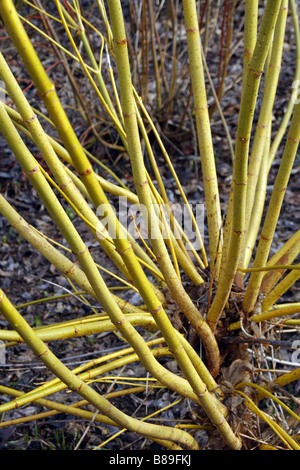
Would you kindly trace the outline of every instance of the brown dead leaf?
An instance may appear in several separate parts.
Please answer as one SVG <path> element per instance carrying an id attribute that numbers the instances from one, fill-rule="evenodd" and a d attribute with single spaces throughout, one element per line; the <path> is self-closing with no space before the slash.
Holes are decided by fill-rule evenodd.
<path id="1" fill-rule="evenodd" d="M 230 383 L 232 387 L 235 387 L 238 383 L 250 380 L 252 371 L 252 366 L 249 361 L 240 359 L 236 359 L 230 366 L 222 369 L 222 374 L 225 381 Z"/>

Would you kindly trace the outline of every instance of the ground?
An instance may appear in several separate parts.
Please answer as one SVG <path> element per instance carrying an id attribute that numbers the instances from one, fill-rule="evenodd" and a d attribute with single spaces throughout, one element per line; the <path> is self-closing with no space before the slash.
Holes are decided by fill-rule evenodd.
<path id="1" fill-rule="evenodd" d="M 32 326 L 77 318 L 90 314 L 91 308 L 74 296 L 50 302 L 21 307 L 27 302 L 65 293 L 70 287 L 67 281 L 40 255 L 18 236 L 16 231 L 0 217 L 0 279 L 2 288 Z M 186 102 L 189 91 L 189 81 L 185 73 L 187 69 L 186 50 L 183 37 L 178 44 L 178 56 L 179 84 L 172 102 L 166 102 L 166 106 L 170 106 L 168 114 L 155 113 L 153 92 L 148 94 L 149 108 L 159 124 L 165 144 L 191 204 L 203 201 L 204 195 L 201 173 L 200 160 L 194 137 L 193 116 L 189 112 L 181 128 L 182 104 Z M 0 429 L 0 448 L 9 450 L 30 449 L 92 449 L 117 429 L 94 423 L 90 424 L 69 415 L 58 414 L 43 419 Z M 70 109 L 74 104 L 72 90 L 64 74 L 62 65 L 55 62 L 55 56 L 46 49 L 44 41 L 37 35 L 31 32 L 33 40 L 56 86 L 78 135 L 89 145 L 89 150 L 104 163 L 109 166 L 132 188 L 132 181 L 129 161 L 125 155 L 96 141 L 86 122 Z M 1 191 L 26 220 L 58 242 L 62 242 L 61 237 L 10 151 L 1 140 L 0 159 L 0 175 Z M 52 377 L 23 344 L 8 348 L 6 363 L 0 366 L 0 383 L 26 391 Z M 225 92 L 222 102 L 223 112 L 234 141 L 239 105 L 241 82 L 242 21 L 243 2 L 238 2 L 235 19 L 234 51 L 230 58 Z M 116 335 L 112 333 L 50 343 L 52 351 L 67 364 L 71 366 L 119 347 L 122 343 Z M 297 158 L 286 195 L 281 218 L 274 241 L 273 252 L 279 247 L 299 228 L 300 217 L 298 185 L 299 160 Z M 216 152 L 216 160 L 222 209 L 225 215 L 230 187 L 232 166 L 226 134 L 219 116 L 216 111 L 212 118 L 212 130 Z M 124 411 L 131 415 L 143 416 L 178 399 L 177 395 L 165 390 L 143 393 L 111 400 Z M 274 136 L 284 112 L 293 78 L 294 68 L 290 66 L 295 54 L 293 35 L 288 29 L 286 39 L 282 73 L 280 78 L 273 132 Z M 10 65 L 33 104 L 41 105 L 14 49 L 2 28 L 0 46 Z M 187 399 L 155 418 L 172 426 L 177 419 L 189 423 L 198 420 L 201 411 L 191 407 Z M 108 449 L 155 449 L 158 445 L 127 431 L 107 444 Z M 69 214 L 98 262 L 112 268 L 110 261 L 98 248 L 80 220 L 71 211 Z M 216 84 L 220 46 L 220 24 L 216 36 L 209 44 L 207 50 L 207 61 L 212 76 Z M 159 166 L 171 201 L 176 203 L 178 192 L 164 160 L 153 142 Z M 41 411 L 41 407 L 30 405 L 5 414 L 4 419 L 18 419 Z M 126 367 L 126 376 L 144 376 L 145 372 L 138 362 Z M 198 430 L 197 439 L 202 448 L 209 448 L 211 444 L 211 434 Z M 246 347 L 226 344 L 222 352 L 227 360 Z M 76 397 L 61 390 L 54 398 L 65 403 L 76 402 Z M 280 158 L 280 150 L 269 179 L 267 198 L 270 193 Z M 299 283 L 289 293 L 289 299 L 299 300 Z M 149 73 L 149 89 L 154 90 L 154 75 Z M 111 179 L 103 167 L 95 166 L 101 175 Z M 108 132 L 106 137 L 110 143 L 114 143 L 115 135 Z M 208 85 L 208 101 L 213 107 L 213 97 Z M 107 384 L 97 384 L 97 388 L 104 394 Z M 0 328 L 7 328 L 7 322 L 0 316 Z M 78 72 L 78 79 L 84 89 L 87 85 Z M 201 303 L 201 293 L 196 292 L 194 300 Z M 281 350 L 283 357 L 289 358 L 290 350 Z M 101 108 L 95 107 L 92 111 L 101 115 Z M 133 303 L 140 299 L 129 297 Z M 128 28 L 135 26 L 128 21 Z M 3 402 L 9 398 L 1 396 Z"/>

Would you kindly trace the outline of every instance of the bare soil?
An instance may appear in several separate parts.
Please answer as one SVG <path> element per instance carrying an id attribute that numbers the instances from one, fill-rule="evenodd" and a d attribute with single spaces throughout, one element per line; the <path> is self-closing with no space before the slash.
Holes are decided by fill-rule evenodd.
<path id="1" fill-rule="evenodd" d="M 204 200 L 200 158 L 194 136 L 193 113 L 187 113 L 184 125 L 180 127 L 183 105 L 187 99 L 190 84 L 187 75 L 187 57 L 185 41 L 179 34 L 178 51 L 179 84 L 171 104 L 166 94 L 163 115 L 155 112 L 155 88 L 153 70 L 150 62 L 148 105 L 161 130 L 164 142 L 191 203 L 195 204 Z M 33 300 L 65 294 L 71 285 L 40 255 L 28 245 L 4 219 L 0 217 L 0 285 L 17 307 Z M 54 450 L 92 449 L 118 430 L 112 427 L 86 422 L 66 414 L 61 413 L 47 418 L 0 428 L 0 450 Z M 86 142 L 89 150 L 117 173 L 129 187 L 133 187 L 129 160 L 126 156 L 99 143 L 80 114 L 73 112 L 74 96 L 61 64 L 56 62 L 56 57 L 42 38 L 31 31 L 32 39 L 56 86 L 77 134 Z M 63 239 L 5 143 L 1 139 L 0 158 L 0 177 L 1 191 L 27 221 L 56 241 L 62 243 Z M 0 365 L 0 383 L 26 392 L 53 377 L 37 360 L 25 345 L 20 344 L 7 349 L 6 364 Z M 235 18 L 233 53 L 230 59 L 222 105 L 224 114 L 234 141 L 241 89 L 241 71 L 243 2 L 238 2 Z M 121 347 L 124 343 L 112 333 L 49 343 L 52 351 L 65 363 L 71 367 L 109 351 Z M 34 304 L 19 309 L 30 325 L 35 326 L 82 317 L 91 314 L 91 307 L 73 297 Z M 299 159 L 297 158 L 286 195 L 272 250 L 276 251 L 299 227 L 300 220 L 298 175 L 300 170 Z M 232 166 L 226 134 L 217 111 L 213 116 L 211 125 L 214 139 L 222 209 L 225 215 L 230 186 Z M 112 400 L 122 411 L 141 418 L 179 398 L 168 389 L 132 395 Z M 295 52 L 292 27 L 287 30 L 282 72 L 279 84 L 273 131 L 274 135 L 285 110 L 293 80 Z M 221 345 L 223 363 L 221 380 L 235 382 L 234 374 L 247 374 L 252 359 L 247 352 L 248 344 L 228 340 Z M 43 111 L 41 104 L 14 48 L 1 24 L 0 47 L 31 103 Z M 153 421 L 173 425 L 178 421 L 184 423 L 207 422 L 200 409 L 185 400 L 161 414 Z M 160 449 L 158 445 L 133 433 L 126 432 L 107 444 L 104 448 L 123 450 Z M 218 19 L 217 33 L 208 44 L 207 60 L 214 83 L 218 78 L 222 16 Z M 71 217 L 98 262 L 108 268 L 114 269 L 109 259 L 101 252 L 80 220 L 70 213 Z M 171 202 L 179 201 L 179 194 L 163 158 L 153 140 L 158 162 Z M 223 448 L 214 432 L 198 431 L 196 437 L 202 449 Z M 251 440 L 252 431 L 257 424 L 248 414 L 237 424 L 250 439 L 245 439 L 245 448 L 256 448 L 258 442 Z M 34 404 L 5 413 L 4 420 L 16 419 L 41 412 L 42 408 Z M 92 106 L 93 95 L 81 73 L 74 71 L 83 91 L 90 96 L 91 111 L 96 117 L 102 113 L 99 105 Z M 206 304 L 210 276 L 207 272 L 207 285 L 202 291 L 191 289 L 191 295 L 200 308 Z M 138 362 L 119 372 L 125 375 L 143 377 L 146 372 Z M 174 319 L 179 327 L 199 349 L 193 334 L 179 314 Z M 63 390 L 52 398 L 67 404 L 74 403 L 79 398 Z M 300 283 L 296 284 L 282 300 L 300 301 Z M 236 289 L 231 297 L 232 319 L 236 316 L 240 292 Z M 271 172 L 268 188 L 269 197 L 280 160 L 281 149 Z M 232 410 L 233 421 L 240 402 L 229 397 L 227 403 Z M 291 349 L 276 346 L 284 359 L 290 360 Z M 108 143 L 114 144 L 116 136 L 110 129 L 105 137 Z M 137 303 L 140 299 L 124 291 L 124 298 Z M 94 386 L 103 394 L 107 389 L 107 384 L 98 383 Z M 229 369 L 234 360 L 240 361 L 241 369 Z M 95 165 L 100 175 L 111 178 L 103 168 Z M 4 318 L 0 316 L 0 329 L 9 328 Z M 128 16 L 128 31 L 134 28 L 132 17 Z M 212 107 L 214 99 L 208 86 L 208 100 Z M 168 359 L 163 360 L 176 372 L 176 365 Z M 262 426 L 257 432 L 266 437 L 268 432 Z M 299 384 L 295 384 L 292 394 L 299 395 Z M 9 402 L 9 397 L 0 395 L 0 403 Z M 157 26 L 163 38 L 164 22 Z M 54 12 L 53 2 L 47 2 L 48 9 Z M 28 142 L 35 156 L 39 158 L 35 148 Z M 292 341 L 291 335 L 287 339 L 280 337 L 274 339 Z M 265 352 L 269 353 L 273 348 L 265 345 Z M 30 13 L 23 6 L 22 14 Z M 110 284 L 112 279 L 103 274 Z M 258 351 L 258 347 L 252 344 L 253 350 Z M 91 7 L 91 2 L 86 1 L 87 7 Z M 38 17 L 34 22 L 41 25 Z M 54 132 L 50 126 L 48 132 Z M 113 390 L 119 390 L 116 384 Z"/>

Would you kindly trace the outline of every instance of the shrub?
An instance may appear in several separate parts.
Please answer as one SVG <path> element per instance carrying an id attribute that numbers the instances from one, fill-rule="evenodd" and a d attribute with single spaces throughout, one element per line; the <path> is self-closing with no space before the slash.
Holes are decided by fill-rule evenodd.
<path id="1" fill-rule="evenodd" d="M 34 419 L 62 412 L 134 432 L 170 449 L 200 449 L 195 430 L 205 428 L 211 437 L 207 448 L 220 448 L 218 435 L 227 447 L 235 449 L 260 447 L 298 449 L 297 435 L 298 414 L 275 395 L 276 387 L 285 387 L 299 379 L 300 368 L 275 375 L 271 382 L 262 371 L 262 359 L 251 357 L 257 343 L 264 355 L 269 345 L 283 345 L 277 335 L 300 320 L 285 317 L 299 313 L 299 302 L 279 303 L 298 278 L 299 266 L 292 264 L 299 252 L 299 230 L 273 254 L 271 248 L 300 139 L 300 106 L 297 94 L 299 79 L 299 31 L 295 1 L 290 1 L 298 59 L 289 104 L 275 135 L 272 129 L 288 13 L 288 0 L 268 0 L 262 12 L 257 1 L 225 2 L 224 6 L 185 0 L 178 4 L 170 0 L 166 9 L 145 1 L 135 6 L 130 1 L 123 11 L 119 0 L 97 1 L 97 11 L 89 15 L 89 4 L 48 2 L 45 9 L 38 0 L 26 6 L 26 17 L 17 11 L 11 0 L 1 0 L 0 12 L 6 33 L 13 44 L 38 95 L 38 104 L 32 103 L 20 86 L 6 51 L 0 56 L 0 75 L 11 104 L 5 96 L 0 107 L 0 128 L 2 135 L 64 242 L 60 243 L 24 219 L 4 193 L 0 197 L 0 213 L 19 234 L 69 281 L 72 296 L 84 302 L 95 313 L 63 321 L 55 314 L 55 322 L 31 324 L 1 289 L 0 310 L 10 327 L 0 331 L 0 338 L 7 350 L 23 342 L 55 377 L 28 392 L 1 385 L 0 391 L 14 398 L 0 406 L 1 413 L 31 403 L 48 407 L 51 411 L 29 417 Z M 147 415 L 138 419 L 110 401 L 119 396 L 147 393 L 150 389 L 169 390 L 190 403 L 192 421 L 174 426 L 153 424 Z M 206 216 L 207 238 L 203 232 L 200 215 L 193 210 L 181 181 L 179 155 L 171 156 L 167 148 L 170 141 L 174 147 L 191 138 L 190 122 L 194 130 L 194 147 L 199 149 Z M 57 343 L 84 336 L 93 337 L 105 332 L 114 332 L 125 346 L 116 353 L 110 353 L 72 369 L 52 351 Z M 222 104 L 231 63 L 231 43 L 235 37 L 234 16 L 237 11 L 243 21 L 243 55 L 235 55 L 242 72 L 240 96 L 234 108 L 237 119 L 233 137 Z M 226 209 L 221 206 L 221 183 L 217 170 L 212 119 L 219 112 L 232 173 Z M 57 91 L 56 63 L 47 66 L 39 59 L 36 31 L 46 41 L 41 44 L 55 53 L 74 94 L 67 97 Z M 104 379 L 102 375 L 133 363 L 140 362 L 146 372 L 131 382 L 121 371 L 104 393 L 99 393 L 93 383 Z M 209 71 L 209 47 L 218 22 L 221 18 L 220 64 L 216 88 Z M 119 155 L 117 168 L 130 167 L 130 179 L 124 179 L 92 151 L 104 147 L 112 160 Z M 44 398 L 67 388 L 84 401 L 68 404 Z M 115 269 L 109 270 L 99 264 L 93 246 L 101 247 L 102 259 L 109 259 Z M 292 419 L 272 417 L 265 404 L 270 403 Z M 79 111 L 85 127 L 80 139 L 76 129 L 75 109 Z M 189 66 L 187 79 L 179 62 L 180 53 L 186 54 Z M 174 179 L 170 197 L 162 171 L 162 156 L 164 171 Z M 124 295 L 128 289 L 140 299 L 138 305 Z M 180 94 L 180 86 L 191 83 L 191 92 Z M 266 192 L 270 175 L 274 178 L 270 198 Z M 135 36 L 126 31 L 125 15 L 130 24 Z M 174 187 L 182 205 L 174 205 Z M 213 105 L 208 109 L 209 89 L 213 94 Z M 202 357 L 197 353 L 198 341 L 203 345 Z M 202 49 L 200 32 L 203 25 L 205 35 Z M 129 206 L 132 214 L 124 211 L 121 201 Z M 275 164 L 284 137 L 279 165 Z M 121 285 L 124 293 L 112 291 Z M 28 6 L 37 12 L 28 14 Z M 84 408 L 89 403 L 94 411 Z"/>

